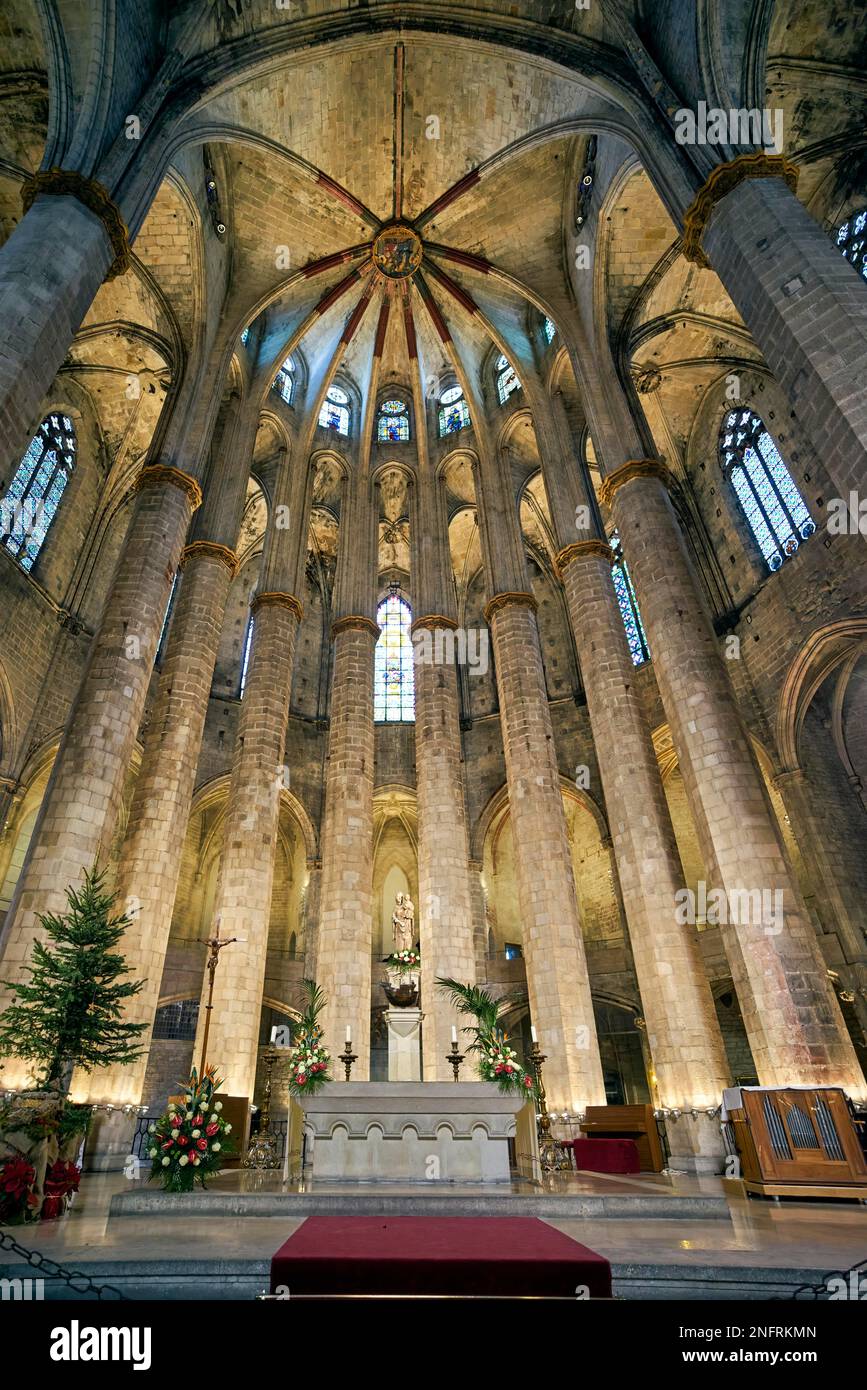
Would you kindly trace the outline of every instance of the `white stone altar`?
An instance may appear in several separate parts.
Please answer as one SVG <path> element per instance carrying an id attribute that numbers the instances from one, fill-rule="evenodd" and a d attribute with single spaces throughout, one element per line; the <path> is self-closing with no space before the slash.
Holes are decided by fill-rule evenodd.
<path id="1" fill-rule="evenodd" d="M 493 1083 L 351 1082 L 329 1084 L 320 1095 L 305 1097 L 306 1166 L 312 1165 L 313 1180 L 366 1182 L 421 1183 L 448 1182 L 475 1183 L 508 1182 L 510 1174 L 508 1142 L 516 1133 L 516 1116 L 524 1103 L 522 1096 L 502 1095 Z"/>

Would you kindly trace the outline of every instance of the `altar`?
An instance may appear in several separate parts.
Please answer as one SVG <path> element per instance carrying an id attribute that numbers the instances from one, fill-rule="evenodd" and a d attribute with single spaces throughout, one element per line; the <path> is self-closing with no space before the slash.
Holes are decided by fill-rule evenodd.
<path id="1" fill-rule="evenodd" d="M 330 1085 L 317 1095 L 305 1097 L 306 1166 L 315 1180 L 384 1183 L 487 1183 L 510 1181 L 509 1142 L 516 1134 L 517 1116 L 526 1104 L 520 1095 L 503 1095 L 492 1083 L 402 1082 L 363 1082 Z"/>

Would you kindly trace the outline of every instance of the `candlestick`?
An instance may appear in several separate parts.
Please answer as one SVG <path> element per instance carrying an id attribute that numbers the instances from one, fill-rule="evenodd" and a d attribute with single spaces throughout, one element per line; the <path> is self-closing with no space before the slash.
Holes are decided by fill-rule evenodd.
<path id="1" fill-rule="evenodd" d="M 451 1032 L 451 1040 L 453 1049 L 456 1049 L 458 1040 L 457 1033 L 457 1029 L 455 1025 L 452 1025 Z"/>
<path id="2" fill-rule="evenodd" d="M 541 1052 L 537 1041 L 534 1037 L 530 1056 L 530 1060 L 535 1076 L 539 1111 L 537 1124 L 538 1130 L 540 1162 L 543 1172 L 547 1173 L 571 1170 L 571 1164 L 567 1157 L 562 1142 L 551 1135 L 551 1123 L 547 1108 L 546 1094 L 542 1077 L 542 1064 L 547 1060 L 547 1056 Z"/>
<path id="3" fill-rule="evenodd" d="M 343 1064 L 345 1069 L 345 1080 L 348 1082 L 351 1078 L 351 1072 L 352 1066 L 357 1059 L 357 1055 L 350 1052 L 351 1044 L 349 1039 L 347 1039 L 344 1053 L 340 1054 L 339 1059 Z"/>
<path id="4" fill-rule="evenodd" d="M 451 1065 L 453 1069 L 453 1078 L 455 1082 L 459 1082 L 459 1070 L 465 1056 L 459 1052 L 457 1046 L 456 1038 L 453 1038 L 453 1044 L 451 1053 L 447 1054 L 446 1059 Z"/>
<path id="5" fill-rule="evenodd" d="M 272 1084 L 271 1073 L 278 1054 L 272 1043 L 262 1055 L 266 1070 L 266 1077 L 262 1105 L 260 1113 L 260 1124 L 258 1133 L 251 1138 L 247 1154 L 242 1164 L 246 1169 L 266 1170 L 277 1169 L 280 1165 L 277 1138 L 270 1130 L 270 1108 Z"/>

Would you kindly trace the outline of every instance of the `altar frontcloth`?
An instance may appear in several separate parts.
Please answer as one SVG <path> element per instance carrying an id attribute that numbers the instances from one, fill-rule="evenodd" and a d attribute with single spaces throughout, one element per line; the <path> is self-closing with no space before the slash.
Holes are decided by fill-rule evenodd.
<path id="1" fill-rule="evenodd" d="M 608 1260 L 535 1217 L 330 1217 L 309 1217 L 275 1254 L 271 1266 L 271 1293 L 288 1291 L 288 1297 L 380 1296 L 594 1298 L 611 1298 L 611 1270 Z"/>

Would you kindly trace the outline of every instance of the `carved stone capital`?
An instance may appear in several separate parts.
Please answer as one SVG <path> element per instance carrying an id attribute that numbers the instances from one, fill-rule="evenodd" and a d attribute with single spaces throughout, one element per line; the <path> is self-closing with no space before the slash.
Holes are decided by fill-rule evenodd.
<path id="1" fill-rule="evenodd" d="M 494 596 L 484 608 L 483 613 L 486 623 L 490 624 L 492 617 L 499 611 L 511 606 L 522 606 L 530 608 L 534 614 L 538 609 L 538 603 L 532 594 L 525 592 L 504 592 Z"/>
<path id="2" fill-rule="evenodd" d="M 599 491 L 600 500 L 603 506 L 610 507 L 615 493 L 622 486 L 638 478 L 658 478 L 669 489 L 671 480 L 669 471 L 660 459 L 651 458 L 628 461 L 616 469 L 602 481 Z"/>
<path id="3" fill-rule="evenodd" d="M 431 630 L 442 629 L 457 630 L 458 624 L 454 619 L 441 614 L 434 614 L 420 616 L 412 623 L 411 634 L 417 630 L 426 629 Z"/>
<path id="4" fill-rule="evenodd" d="M 236 553 L 230 548 L 214 542 L 204 541 L 195 541 L 185 547 L 181 555 L 179 569 L 183 570 L 189 560 L 200 558 L 213 558 L 223 563 L 229 571 L 232 578 L 237 574 L 239 563 Z"/>
<path id="5" fill-rule="evenodd" d="M 597 538 L 591 538 L 583 541 L 572 543 L 558 551 L 555 560 L 556 569 L 561 578 L 566 568 L 575 560 L 584 556 L 595 556 L 604 560 L 611 564 L 614 558 L 612 548 L 604 541 Z"/>
<path id="6" fill-rule="evenodd" d="M 746 179 L 782 177 L 792 191 L 796 190 L 799 172 L 798 167 L 781 155 L 770 155 L 760 151 L 741 155 L 716 167 L 711 173 L 685 214 L 682 253 L 686 259 L 704 268 L 708 268 L 710 263 L 701 245 L 703 235 L 715 206 Z"/>
<path id="7" fill-rule="evenodd" d="M 122 275 L 130 268 L 131 260 L 128 231 L 118 208 L 102 184 L 75 171 L 54 167 L 48 170 L 39 171 L 28 178 L 21 187 L 21 199 L 24 212 L 28 211 L 38 196 L 73 196 L 103 223 L 114 254 L 114 259 L 106 274 L 106 281 Z"/>
<path id="8" fill-rule="evenodd" d="M 250 608 L 251 613 L 255 614 L 260 608 L 271 607 L 278 607 L 283 608 L 293 613 L 300 623 L 303 617 L 303 608 L 301 603 L 294 595 L 277 591 L 266 591 L 257 594 L 253 599 Z"/>
<path id="9" fill-rule="evenodd" d="M 152 487 L 171 485 L 186 493 L 191 505 L 191 511 L 195 511 L 202 503 L 202 493 L 200 485 L 193 477 L 178 469 L 168 465 L 156 464 L 143 467 L 134 483 L 134 492 L 139 492 Z"/>
<path id="10" fill-rule="evenodd" d="M 331 628 L 331 637 L 335 638 L 342 633 L 349 631 L 365 632 L 373 636 L 374 640 L 378 640 L 381 631 L 378 625 L 370 619 L 362 615 L 348 615 L 333 621 Z"/>

